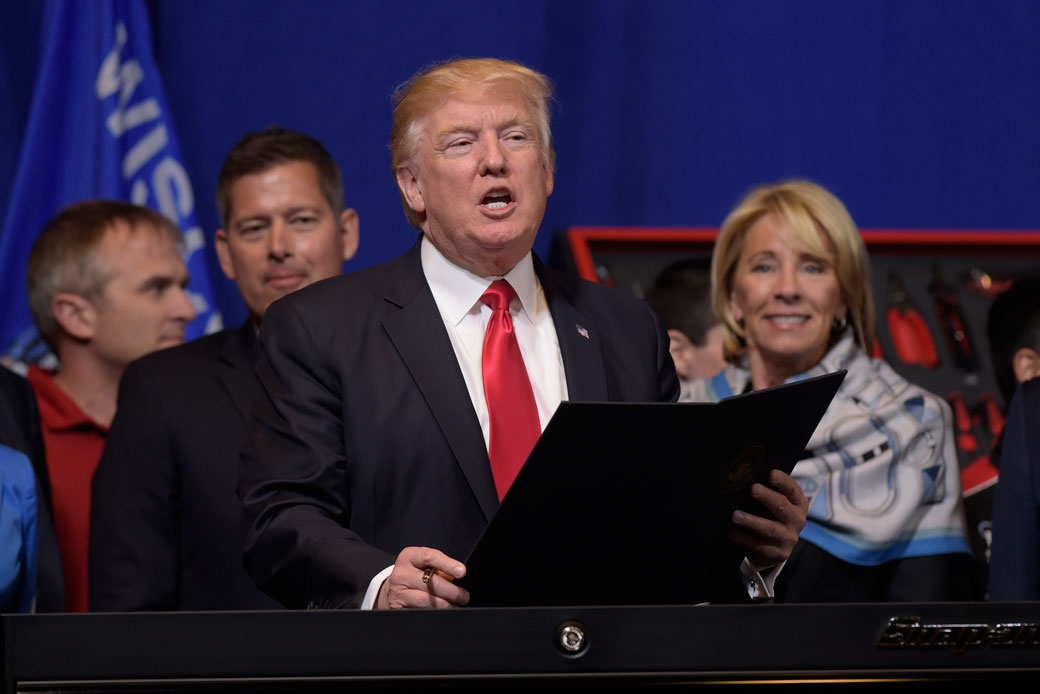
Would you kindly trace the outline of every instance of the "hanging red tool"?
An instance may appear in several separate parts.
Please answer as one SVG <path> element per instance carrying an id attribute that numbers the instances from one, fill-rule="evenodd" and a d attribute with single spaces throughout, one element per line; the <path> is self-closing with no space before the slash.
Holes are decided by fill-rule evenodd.
<path id="1" fill-rule="evenodd" d="M 973 420 L 978 419 L 980 427 L 985 422 L 985 430 L 990 435 L 989 451 L 977 457 L 961 469 L 962 493 L 967 498 L 990 487 L 997 483 L 999 475 L 998 469 L 993 463 L 993 457 L 1005 423 L 1005 418 L 991 393 L 982 391 L 971 410 Z"/>
<path id="2" fill-rule="evenodd" d="M 971 268 L 968 273 L 967 287 L 975 293 L 984 298 L 992 299 L 1010 288 L 1014 282 L 1014 278 L 995 278 L 980 268 Z"/>
<path id="3" fill-rule="evenodd" d="M 961 392 L 956 391 L 948 394 L 946 398 L 952 408 L 956 429 L 956 444 L 958 449 L 966 453 L 976 453 L 979 449 L 977 440 L 974 434 L 972 417 Z"/>
<path id="4" fill-rule="evenodd" d="M 948 347 L 953 355 L 955 364 L 965 372 L 974 373 L 979 370 L 979 362 L 970 338 L 964 318 L 959 306 L 956 292 L 944 279 L 938 265 L 932 265 L 932 277 L 929 288 L 935 300 L 937 314 L 945 336 Z"/>
<path id="5" fill-rule="evenodd" d="M 990 392 L 983 392 L 978 396 L 976 407 L 982 411 L 982 416 L 985 421 L 987 430 L 991 437 L 990 444 L 991 449 L 996 446 L 997 442 L 1001 435 L 1005 424 L 1005 417 L 999 406 L 993 396 Z"/>
<path id="6" fill-rule="evenodd" d="M 931 334 L 923 317 L 910 302 L 905 286 L 897 274 L 890 272 L 888 278 L 890 304 L 887 314 L 888 329 L 899 359 L 906 364 L 917 364 L 932 368 L 936 367 L 939 361 L 937 351 Z"/>

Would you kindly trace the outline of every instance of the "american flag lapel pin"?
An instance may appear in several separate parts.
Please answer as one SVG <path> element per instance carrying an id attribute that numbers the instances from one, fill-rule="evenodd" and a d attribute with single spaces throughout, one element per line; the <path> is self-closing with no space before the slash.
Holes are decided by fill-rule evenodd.
<path id="1" fill-rule="evenodd" d="M 590 339 L 588 331 L 580 324 L 576 324 L 575 326 L 578 334 L 585 339 L 588 340 Z"/>

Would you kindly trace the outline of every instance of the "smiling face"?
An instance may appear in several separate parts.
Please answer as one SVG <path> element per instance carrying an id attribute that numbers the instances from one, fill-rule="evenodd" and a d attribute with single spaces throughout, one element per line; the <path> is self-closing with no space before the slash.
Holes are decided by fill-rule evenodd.
<path id="1" fill-rule="evenodd" d="M 341 273 L 343 262 L 353 256 L 358 244 L 358 220 L 355 211 L 348 209 L 337 216 L 322 191 L 316 166 L 306 161 L 293 161 L 238 178 L 230 187 L 228 229 L 217 230 L 215 247 L 222 269 L 236 284 L 254 322 L 259 323 L 265 311 L 274 300 L 314 282 Z"/>
<path id="2" fill-rule="evenodd" d="M 517 87 L 502 83 L 452 93 L 423 118 L 416 154 L 396 170 L 397 181 L 409 207 L 418 214 L 423 232 L 438 249 L 457 264 L 481 276 L 503 275 L 530 251 L 544 215 L 546 200 L 553 190 L 553 180 L 542 151 L 533 112 Z"/>
<path id="3" fill-rule="evenodd" d="M 847 310 L 836 274 L 828 261 L 804 246 L 785 222 L 772 215 L 765 215 L 748 229 L 733 276 L 730 294 L 730 307 L 734 317 L 743 323 L 752 373 L 757 388 L 763 377 L 773 386 L 790 376 L 804 372 L 819 362 L 829 347 L 834 321 L 846 317 Z"/>

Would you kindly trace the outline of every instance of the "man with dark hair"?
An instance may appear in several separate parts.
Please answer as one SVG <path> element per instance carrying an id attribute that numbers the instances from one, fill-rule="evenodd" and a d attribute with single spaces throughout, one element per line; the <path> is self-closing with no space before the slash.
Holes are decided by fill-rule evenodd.
<path id="1" fill-rule="evenodd" d="M 710 272 L 702 260 L 690 258 L 677 261 L 665 267 L 654 279 L 646 294 L 647 303 L 655 310 L 666 328 L 669 338 L 669 349 L 681 384 L 703 378 L 710 378 L 727 366 L 723 354 L 724 327 L 712 310 Z"/>
<path id="2" fill-rule="evenodd" d="M 386 263 L 306 288 L 273 304 L 264 319 L 257 373 L 260 385 L 241 462 L 238 489 L 245 513 L 246 568 L 264 590 L 290 607 L 447 607 L 468 603 L 468 593 L 452 580 L 467 572 L 461 561 L 487 524 L 560 401 L 674 401 L 680 393 L 663 329 L 644 301 L 545 267 L 530 252 L 554 184 L 554 158 L 547 114 L 552 85 L 545 76 L 514 62 L 492 59 L 466 59 L 440 64 L 418 74 L 397 95 L 391 134 L 392 170 L 408 220 L 421 232 L 410 252 Z M 756 484 L 752 493 L 782 522 L 741 513 L 733 520 L 758 567 L 773 567 L 787 557 L 806 518 L 807 502 L 793 479 L 779 472 L 771 478 L 778 491 Z M 517 557 L 517 572 L 542 570 L 533 557 Z"/>
<path id="3" fill-rule="evenodd" d="M 987 530 L 985 553 L 988 596 L 997 600 L 1034 600 L 1040 598 L 1040 563 L 1036 559 L 1040 543 L 1040 483 L 1037 472 L 1040 467 L 1040 457 L 1035 454 L 1035 428 L 1040 410 L 1037 384 L 1031 383 L 1040 373 L 1040 277 L 1024 277 L 1014 281 L 1012 285 L 993 300 L 988 311 L 986 329 L 993 370 L 1007 411 L 1007 421 L 990 453 L 991 471 L 997 482 L 966 498 L 965 506 L 970 525 Z"/>
<path id="4" fill-rule="evenodd" d="M 240 448 L 255 389 L 253 367 L 258 352 L 257 333 L 270 302 L 312 283 L 339 274 L 358 246 L 358 216 L 345 207 L 339 168 L 321 143 L 310 136 L 274 127 L 245 135 L 227 154 L 218 179 L 217 202 L 223 227 L 216 232 L 216 252 L 224 273 L 235 282 L 250 315 L 244 324 L 137 361 L 128 368 L 119 390 L 120 407 L 94 482 L 95 505 L 91 531 L 91 609 L 104 611 L 269 609 L 279 606 L 256 588 L 242 570 L 240 506 L 234 490 Z"/>
<path id="5" fill-rule="evenodd" d="M 94 200 L 70 205 L 48 223 L 32 246 L 27 269 L 29 303 L 38 331 L 59 360 L 56 372 L 30 365 L 27 377 L 35 392 L 41 421 L 47 472 L 42 486 L 48 493 L 62 559 L 65 587 L 65 611 L 75 612 L 87 610 L 87 577 L 91 482 L 116 410 L 118 383 L 128 363 L 146 353 L 183 342 L 185 326 L 196 314 L 184 289 L 189 276 L 180 252 L 181 234 L 175 225 L 155 211 L 118 201 Z"/>

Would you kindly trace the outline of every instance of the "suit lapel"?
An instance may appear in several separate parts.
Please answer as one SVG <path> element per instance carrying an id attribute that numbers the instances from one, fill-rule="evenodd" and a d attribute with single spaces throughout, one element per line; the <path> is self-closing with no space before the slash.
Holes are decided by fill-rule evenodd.
<path id="1" fill-rule="evenodd" d="M 438 309 L 422 272 L 418 242 L 395 270 L 396 283 L 385 296 L 392 309 L 383 318 L 384 329 L 421 392 L 458 462 L 486 518 L 490 519 L 499 506 L 482 433 L 455 354 Z"/>
<path id="2" fill-rule="evenodd" d="M 218 376 L 222 385 L 227 391 L 244 421 L 248 423 L 256 388 L 254 367 L 259 355 L 258 341 L 252 322 L 247 319 L 246 323 L 233 333 L 229 334 L 222 347 L 220 354 L 220 368 Z"/>
<path id="3" fill-rule="evenodd" d="M 558 339 L 565 371 L 568 391 L 568 401 L 604 402 L 608 400 L 607 380 L 600 341 L 602 337 L 591 319 L 577 307 L 576 284 L 565 285 L 535 257 L 535 267 L 549 306 Z"/>

